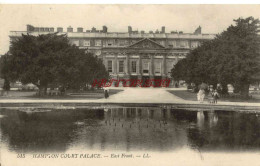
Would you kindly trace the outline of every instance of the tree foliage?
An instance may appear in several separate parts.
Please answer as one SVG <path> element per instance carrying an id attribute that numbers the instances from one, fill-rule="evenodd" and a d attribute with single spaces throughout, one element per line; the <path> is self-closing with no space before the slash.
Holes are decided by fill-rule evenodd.
<path id="1" fill-rule="evenodd" d="M 250 84 L 260 80 L 259 73 L 260 75 L 260 48 L 259 27 L 260 23 L 259 19 L 254 19 L 253 17 L 249 17 L 245 19 L 241 18 L 234 20 L 235 24 L 230 26 L 213 40 L 204 42 L 201 46 L 191 51 L 191 52 L 186 59 L 180 60 L 172 70 L 172 77 L 177 80 L 184 80 L 190 83 L 192 82 L 198 85 L 202 82 L 213 84 L 221 83 L 222 85 L 233 84 L 238 91 L 243 95 L 247 96 L 249 91 L 249 86 Z"/>
<path id="2" fill-rule="evenodd" d="M 41 91 L 46 92 L 46 90 L 50 85 L 68 87 L 75 87 L 85 85 L 91 81 L 95 77 L 100 75 L 106 79 L 108 75 L 101 61 L 90 53 L 85 54 L 85 52 L 74 45 L 71 45 L 68 38 L 64 35 L 59 35 L 53 34 L 34 36 L 27 34 L 11 42 L 9 53 L 1 57 L 1 62 L 3 62 L 1 66 L 1 77 L 6 78 L 11 81 L 16 81 L 18 80 L 25 84 L 31 83 L 37 86 Z"/>

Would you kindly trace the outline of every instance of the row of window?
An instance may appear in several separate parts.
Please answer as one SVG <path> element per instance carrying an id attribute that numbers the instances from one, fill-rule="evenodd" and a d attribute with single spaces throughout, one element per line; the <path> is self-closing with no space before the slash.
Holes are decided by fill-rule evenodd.
<path id="1" fill-rule="evenodd" d="M 142 72 L 146 74 L 150 73 L 149 72 L 150 67 L 149 62 L 143 62 L 142 67 Z M 157 74 L 161 74 L 162 64 L 160 63 L 154 63 L 154 73 Z M 119 67 L 118 65 L 118 72 L 120 73 L 124 73 L 125 61 L 121 60 L 119 60 L 118 63 Z M 137 73 L 137 61 L 131 61 L 131 72 L 133 73 Z M 108 72 L 112 73 L 113 71 L 113 62 L 112 60 L 108 60 L 107 62 L 107 66 Z M 169 73 L 170 73 L 175 63 L 171 62 L 167 62 L 166 66 L 168 74 Z"/>
<path id="2" fill-rule="evenodd" d="M 124 71 L 124 61 L 119 61 L 119 73 L 123 73 Z M 113 72 L 113 64 L 112 60 L 108 60 L 108 72 Z M 132 61 L 132 72 L 134 72 L 135 74 L 136 70 L 136 61 Z"/>
<path id="3" fill-rule="evenodd" d="M 91 40 L 81 40 L 83 41 L 77 40 L 73 40 L 72 43 L 77 46 L 82 46 L 87 47 L 92 45 L 97 46 L 102 46 L 102 41 L 100 40 L 94 40 L 94 44 L 91 44 Z"/>
<path id="4" fill-rule="evenodd" d="M 86 47 L 93 46 L 101 47 L 102 46 L 102 40 L 98 39 L 94 40 L 90 40 L 87 39 L 83 40 L 74 40 L 71 42 L 77 46 L 82 46 Z M 109 39 L 111 40 L 106 40 L 106 41 L 103 45 L 108 47 L 115 46 L 126 46 L 134 43 L 138 41 L 136 40 L 134 40 L 130 43 L 128 43 L 128 40 L 117 40 L 117 42 L 113 39 Z M 169 41 L 168 42 L 168 47 L 177 48 L 189 48 L 189 41 L 187 40 L 171 40 Z M 195 48 L 199 46 L 200 44 L 200 42 L 196 41 L 191 41 L 191 48 Z M 166 42 L 162 40 L 163 41 L 157 41 L 157 43 L 162 44 L 160 45 L 166 46 Z"/>

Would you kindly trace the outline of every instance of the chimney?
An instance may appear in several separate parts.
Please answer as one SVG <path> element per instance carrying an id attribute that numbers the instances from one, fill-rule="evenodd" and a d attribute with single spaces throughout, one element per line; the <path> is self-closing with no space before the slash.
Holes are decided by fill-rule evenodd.
<path id="1" fill-rule="evenodd" d="M 171 31 L 171 34 L 177 34 L 177 31 Z"/>
<path id="2" fill-rule="evenodd" d="M 161 31 L 161 33 L 165 33 L 165 26 L 162 26 Z"/>
<path id="3" fill-rule="evenodd" d="M 201 27 L 200 26 L 195 30 L 194 34 L 197 35 L 201 34 Z"/>
<path id="4" fill-rule="evenodd" d="M 159 32 L 158 28 L 155 32 L 157 35 Z"/>
<path id="5" fill-rule="evenodd" d="M 27 32 L 31 32 L 34 31 L 34 27 L 33 26 L 28 24 L 27 27 Z"/>
<path id="6" fill-rule="evenodd" d="M 62 27 L 58 27 L 57 30 L 57 32 L 63 32 L 63 28 Z"/>
<path id="7" fill-rule="evenodd" d="M 128 32 L 131 33 L 132 31 L 132 27 L 130 26 L 128 26 Z"/>
<path id="8" fill-rule="evenodd" d="M 77 32 L 83 32 L 83 28 L 82 27 L 78 27 L 77 30 Z"/>
<path id="9" fill-rule="evenodd" d="M 105 26 L 103 26 L 103 33 L 107 33 L 107 27 Z"/>
<path id="10" fill-rule="evenodd" d="M 96 28 L 94 26 L 91 30 L 91 32 L 96 32 Z"/>
<path id="11" fill-rule="evenodd" d="M 67 32 L 73 32 L 73 29 L 70 25 L 67 29 Z"/>

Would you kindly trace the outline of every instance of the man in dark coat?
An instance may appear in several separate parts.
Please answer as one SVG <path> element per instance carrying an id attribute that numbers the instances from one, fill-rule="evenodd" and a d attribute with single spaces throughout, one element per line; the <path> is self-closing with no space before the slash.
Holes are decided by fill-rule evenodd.
<path id="1" fill-rule="evenodd" d="M 108 94 L 109 90 L 106 88 L 104 88 L 104 97 L 107 99 L 109 96 L 109 92 Z"/>

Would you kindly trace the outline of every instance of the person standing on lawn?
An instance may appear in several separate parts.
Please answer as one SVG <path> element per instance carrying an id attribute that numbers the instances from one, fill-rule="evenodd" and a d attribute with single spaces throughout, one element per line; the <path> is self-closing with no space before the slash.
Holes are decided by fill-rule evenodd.
<path id="1" fill-rule="evenodd" d="M 204 89 L 200 89 L 197 95 L 198 102 L 199 100 L 200 102 L 201 104 L 204 100 L 205 96 L 205 90 Z"/>
<path id="2" fill-rule="evenodd" d="M 104 97 L 107 99 L 109 96 L 109 89 L 106 87 L 104 87 Z"/>
<path id="3" fill-rule="evenodd" d="M 219 92 L 218 94 L 217 90 L 214 90 L 213 94 L 212 95 L 213 99 L 213 103 L 217 104 L 217 101 L 219 97 Z"/>

